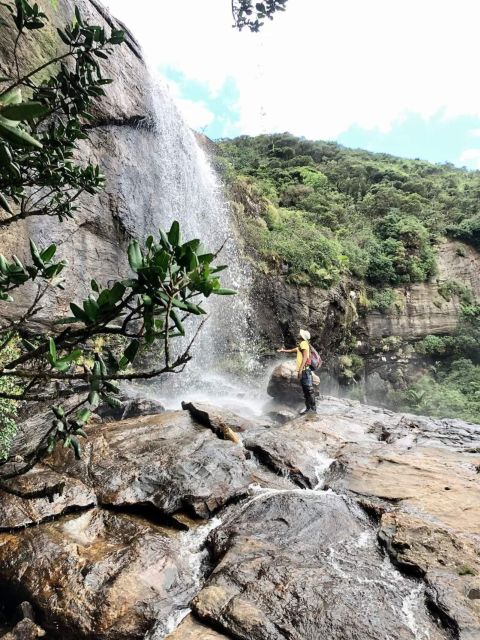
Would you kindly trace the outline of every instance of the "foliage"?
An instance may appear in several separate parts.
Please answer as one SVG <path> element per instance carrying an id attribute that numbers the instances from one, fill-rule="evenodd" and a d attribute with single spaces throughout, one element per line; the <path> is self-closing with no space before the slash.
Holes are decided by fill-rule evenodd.
<path id="1" fill-rule="evenodd" d="M 223 162 L 230 162 L 228 177 L 232 189 L 238 180 L 248 180 L 271 205 L 290 211 L 295 217 L 297 227 L 314 225 L 320 234 L 339 243 L 339 254 L 347 257 L 344 267 L 345 272 L 377 286 L 393 286 L 426 281 L 435 273 L 435 246 L 441 236 L 456 237 L 477 247 L 480 210 L 480 172 L 457 169 L 450 164 L 438 165 L 359 150 L 347 149 L 333 142 L 310 141 L 285 133 L 252 137 L 242 136 L 232 140 L 219 140 L 218 145 Z M 268 242 L 269 233 L 275 233 L 274 226 L 267 219 L 267 232 L 262 229 L 260 243 Z M 306 285 L 312 280 L 308 271 L 302 274 Z M 287 263 L 291 253 L 276 256 Z M 281 264 L 278 260 L 272 266 Z"/>
<path id="2" fill-rule="evenodd" d="M 258 32 L 263 25 L 265 18 L 273 19 L 274 14 L 278 11 L 285 11 L 287 0 L 266 0 L 263 2 L 254 2 L 251 0 L 232 0 L 232 12 L 234 20 L 234 26 L 240 30 L 245 27 L 249 28 L 251 32 Z"/>
<path id="3" fill-rule="evenodd" d="M 427 229 L 415 216 L 406 216 L 395 210 L 391 211 L 375 223 L 374 228 L 378 241 L 372 252 L 367 272 L 367 278 L 374 284 L 389 284 L 396 285 L 414 282 L 422 282 L 428 279 L 435 271 L 435 256 Z"/>
<path id="4" fill-rule="evenodd" d="M 468 305 L 473 302 L 473 293 L 471 289 L 465 285 L 455 280 L 446 280 L 439 285 L 438 290 L 439 295 L 447 301 L 449 302 L 453 297 L 458 297 L 462 303 Z"/>
<path id="5" fill-rule="evenodd" d="M 337 241 L 324 235 L 314 224 L 305 221 L 300 213 L 280 209 L 278 223 L 272 226 L 264 244 L 263 253 L 278 260 L 285 260 L 289 266 L 289 279 L 296 282 L 304 274 L 308 274 L 310 283 L 323 287 L 328 288 L 339 281 L 345 259 L 341 252 L 341 246 Z"/>
<path id="6" fill-rule="evenodd" d="M 452 236 L 470 244 L 480 251 L 480 214 L 477 213 L 470 217 L 466 217 L 457 224 L 453 225 L 448 228 L 449 232 Z"/>
<path id="7" fill-rule="evenodd" d="M 390 310 L 395 301 L 396 297 L 394 289 L 389 288 L 384 289 L 375 290 L 371 299 L 370 304 L 371 309 L 380 311 L 381 313 L 385 313 Z"/>
<path id="8" fill-rule="evenodd" d="M 346 385 L 357 383 L 364 369 L 364 362 L 362 357 L 354 353 L 350 353 L 338 357 L 338 368 L 339 378 L 343 384 L 348 384 Z"/>
<path id="9" fill-rule="evenodd" d="M 455 417 L 475 423 L 480 423 L 480 366 L 475 364 L 470 359 L 461 359 L 453 362 L 450 368 L 433 375 L 424 375 L 405 392 L 397 392 L 397 401 L 400 408 L 407 410 L 412 410 L 412 404 L 416 413 L 442 417 Z"/>
<path id="10" fill-rule="evenodd" d="M 185 335 L 185 322 L 191 317 L 205 314 L 200 302 L 212 294 L 229 295 L 235 292 L 221 287 L 218 274 L 227 266 L 214 266 L 216 255 L 205 250 L 198 239 L 182 242 L 179 223 L 174 221 L 168 233 L 160 229 L 157 237 L 149 236 L 143 245 L 136 238 L 129 243 L 127 253 L 131 272 L 129 278 L 106 285 L 99 280 L 91 280 L 91 293 L 84 300 L 70 303 L 71 316 L 52 318 L 50 327 L 39 334 L 32 322 L 47 294 L 62 286 L 62 275 L 67 261 L 57 258 L 57 246 L 53 243 L 41 248 L 31 239 L 28 259 L 0 255 L 0 297 L 3 321 L 0 328 L 0 415 L 2 481 L 25 472 L 60 443 L 72 449 L 77 458 L 81 455 L 80 438 L 86 437 L 85 427 L 93 410 L 102 403 L 117 405 L 118 383 L 123 380 L 141 379 L 182 371 L 190 357 L 190 349 L 202 323 L 181 351 L 171 355 L 170 339 Z M 56 57 L 21 75 L 17 59 L 17 77 L 1 80 L 9 85 L 0 92 L 0 205 L 4 213 L 0 226 L 8 226 L 31 216 L 56 217 L 60 221 L 73 216 L 82 193 L 95 194 L 103 185 L 104 179 L 98 166 L 75 161 L 78 141 L 85 138 L 92 118 L 89 109 L 92 99 L 103 96 L 103 87 L 111 81 L 104 78 L 98 60 L 108 59 L 114 45 L 122 43 L 123 32 L 113 29 L 108 36 L 103 28 L 87 24 L 76 8 L 75 19 L 57 34 L 65 46 Z M 14 421 L 19 402 L 27 412 L 38 402 L 50 403 L 53 419 L 50 427 L 36 448 L 18 466 L 8 456 L 8 443 L 14 430 Z M 8 5 L 17 33 L 16 43 L 28 31 L 42 29 L 48 19 L 35 4 L 31 6 L 27 0 L 16 0 L 14 5 Z M 157 366 L 148 370 L 134 368 L 140 347 L 154 344 L 159 357 Z M 21 287 L 32 293 L 31 305 L 19 312 L 12 302 Z M 104 338 L 120 338 L 125 344 L 118 357 Z M 36 79 L 47 67 L 51 75 L 37 83 Z M 1 482 L 4 491 L 10 487 Z"/>
<path id="11" fill-rule="evenodd" d="M 17 78 L 2 78 L 0 94 L 0 206 L 7 215 L 0 219 L 0 226 L 7 226 L 18 220 L 34 216 L 56 216 L 61 220 L 73 216 L 81 193 L 94 194 L 104 185 L 104 178 L 98 166 L 91 163 L 80 164 L 74 159 L 77 142 L 87 137 L 84 124 L 92 119 L 89 109 L 92 100 L 104 95 L 103 87 L 112 81 L 103 77 L 99 60 L 108 59 L 113 47 L 123 41 L 123 32 L 113 29 L 108 36 L 103 28 L 86 24 L 77 8 L 74 22 L 57 31 L 64 48 L 57 56 L 21 76 L 17 65 Z M 7 4 L 17 31 L 17 41 L 29 31 L 43 29 L 47 20 L 46 15 L 38 12 L 38 6 L 29 4 L 26 0 L 16 0 L 14 6 Z M 35 80 L 46 68 L 52 75 L 37 84 Z"/>

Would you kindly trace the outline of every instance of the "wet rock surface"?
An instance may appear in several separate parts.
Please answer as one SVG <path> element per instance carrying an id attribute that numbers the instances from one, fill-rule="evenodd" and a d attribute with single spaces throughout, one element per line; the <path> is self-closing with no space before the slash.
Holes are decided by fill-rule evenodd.
<path id="1" fill-rule="evenodd" d="M 236 637 L 248 640 L 260 639 L 265 640 L 289 638 L 293 640 L 312 640 L 322 637 L 345 640 L 361 638 L 384 640 L 387 628 L 391 640 L 428 638 L 437 639 L 448 637 L 430 618 L 418 592 L 420 588 L 415 582 L 401 577 L 385 560 L 375 543 L 373 530 L 365 515 L 351 502 L 335 494 L 289 491 L 284 493 L 260 494 L 230 520 L 217 529 L 212 536 L 213 552 L 219 563 L 193 604 L 194 610 L 201 618 L 218 623 Z M 352 615 L 360 610 L 362 615 Z"/>
<path id="2" fill-rule="evenodd" d="M 23 476 L 5 483 L 14 493 L 0 492 L 0 530 L 22 527 L 41 522 L 46 519 L 63 513 L 68 510 L 86 508 L 96 504 L 96 496 L 92 489 L 75 479 L 58 473 L 43 465 L 39 465 Z"/>
<path id="3" fill-rule="evenodd" d="M 69 453 L 60 448 L 48 462 L 57 471 L 75 477 L 94 490 L 100 504 L 119 506 L 149 504 L 168 514 L 186 508 L 200 517 L 208 517 L 231 499 L 245 494 L 252 479 L 252 467 L 248 462 L 243 447 L 226 440 L 220 440 L 212 431 L 193 421 L 186 411 L 168 412 L 154 416 L 145 416 L 120 422 L 96 426 L 91 430 L 82 461 L 74 461 Z"/>
<path id="4" fill-rule="evenodd" d="M 173 633 L 167 636 L 166 640 L 231 640 L 231 636 L 227 636 L 212 629 L 198 621 L 190 615 L 184 619 Z"/>
<path id="5" fill-rule="evenodd" d="M 68 516 L 57 522 L 45 524 L 38 529 L 30 528 L 15 534 L 0 534 L 0 573 L 2 582 L 8 582 L 10 588 L 25 591 L 36 609 L 42 612 L 42 623 L 46 629 L 61 637 L 74 631 L 79 637 L 126 639 L 142 637 L 157 619 L 165 620 L 194 595 L 195 582 L 188 559 L 182 552 L 182 538 L 170 531 L 129 516 L 94 509 L 80 515 Z"/>
<path id="6" fill-rule="evenodd" d="M 28 597 L 39 614 L 38 622 L 54 640 L 145 638 L 149 640 L 218 640 L 238 638 L 253 640 L 384 639 L 401 640 L 477 640 L 480 636 L 480 475 L 480 427 L 450 420 L 437 420 L 400 414 L 324 396 L 318 403 L 318 413 L 280 423 L 246 419 L 207 404 L 191 403 L 186 410 L 91 425 L 83 459 L 75 462 L 68 450 L 60 449 L 15 485 L 26 492 L 41 487 L 53 494 L 26 501 L 17 496 L 0 493 L 0 513 L 5 526 L 0 536 L 0 584 L 21 599 Z M 240 442 L 224 438 L 228 429 Z M 40 526 L 18 529 L 38 521 Z M 63 483 L 63 493 L 54 494 Z"/>

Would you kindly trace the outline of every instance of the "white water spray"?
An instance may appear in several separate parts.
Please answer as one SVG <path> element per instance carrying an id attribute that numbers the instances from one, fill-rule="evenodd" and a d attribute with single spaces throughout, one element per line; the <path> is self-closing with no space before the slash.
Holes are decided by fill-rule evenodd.
<path id="1" fill-rule="evenodd" d="M 179 220 L 184 240 L 199 238 L 209 252 L 215 253 L 223 246 L 217 264 L 228 264 L 228 270 L 222 272 L 222 285 L 237 290 L 237 296 L 212 296 L 203 304 L 209 316 L 192 350 L 193 358 L 181 376 L 172 375 L 163 377 L 157 393 L 168 407 L 176 408 L 185 395 L 201 392 L 203 397 L 232 394 L 233 390 L 228 383 L 222 388 L 225 378 L 235 370 L 245 376 L 255 368 L 255 352 L 253 334 L 250 327 L 252 313 L 249 298 L 250 278 L 248 269 L 240 255 L 235 237 L 235 229 L 231 210 L 224 197 L 219 179 L 191 129 L 187 126 L 165 87 L 160 82 L 152 88 L 152 99 L 155 116 L 156 146 L 154 153 L 153 177 L 158 185 L 155 207 L 158 211 L 147 223 L 152 230 L 160 224 L 167 229 L 174 220 Z M 189 318 L 188 339 L 192 336 L 199 319 Z M 239 394 L 246 394 L 246 389 L 240 389 Z"/>

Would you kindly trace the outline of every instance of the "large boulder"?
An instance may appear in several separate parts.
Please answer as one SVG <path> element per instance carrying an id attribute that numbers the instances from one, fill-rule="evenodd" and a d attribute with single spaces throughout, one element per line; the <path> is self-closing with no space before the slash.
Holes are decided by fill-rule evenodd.
<path id="1" fill-rule="evenodd" d="M 192 615 L 188 615 L 180 624 L 174 632 L 167 636 L 166 640 L 231 640 L 231 637 L 223 634 L 206 626 L 194 618 Z M 146 640 L 156 640 L 153 636 Z M 164 640 L 160 638 L 157 640 Z"/>
<path id="2" fill-rule="evenodd" d="M 20 532 L 0 534 L 0 579 L 3 584 L 8 583 L 11 592 L 20 591 L 27 594 L 30 601 L 41 614 L 40 621 L 44 628 L 55 633 L 55 637 L 77 637 L 99 640 L 132 640 L 142 638 L 159 619 L 165 628 L 169 629 L 169 620 L 187 607 L 197 588 L 196 564 L 192 561 L 182 535 L 131 516 L 94 509 L 80 515 L 68 516 L 59 521 L 45 524 L 38 528 L 28 528 Z"/>
<path id="3" fill-rule="evenodd" d="M 287 361 L 277 365 L 274 369 L 270 377 L 267 390 L 268 394 L 272 397 L 283 403 L 288 404 L 295 405 L 303 401 L 304 397 L 298 376 L 295 362 L 291 361 Z M 320 383 L 318 376 L 313 373 L 313 381 L 314 387 L 318 388 Z"/>
<path id="4" fill-rule="evenodd" d="M 387 632 L 390 640 L 446 639 L 446 634 L 431 619 L 425 605 L 422 587 L 412 580 L 401 577 L 395 569 L 385 561 L 375 542 L 375 536 L 368 518 L 351 502 L 335 494 L 292 491 L 277 493 L 267 492 L 257 496 L 214 531 L 210 538 L 214 556 L 220 562 L 193 603 L 194 612 L 206 621 L 222 628 L 236 638 L 247 640 L 315 640 L 326 637 L 330 640 L 385 640 Z"/>
<path id="5" fill-rule="evenodd" d="M 122 506 L 141 504 L 150 504 L 163 513 L 170 514 L 185 508 L 191 510 L 199 517 L 207 517 L 234 498 L 245 494 L 252 480 L 253 466 L 247 459 L 243 447 L 228 440 L 221 440 L 210 430 L 194 422 L 187 411 L 177 411 L 98 425 L 90 429 L 82 460 L 75 461 L 70 451 L 60 448 L 48 459 L 48 464 L 58 472 L 78 479 L 94 491 L 100 504 Z"/>
<path id="6" fill-rule="evenodd" d="M 1 640 L 36 640 L 45 636 L 45 631 L 31 620 L 26 618 L 16 624 L 12 630 L 5 634 L 0 636 Z"/>

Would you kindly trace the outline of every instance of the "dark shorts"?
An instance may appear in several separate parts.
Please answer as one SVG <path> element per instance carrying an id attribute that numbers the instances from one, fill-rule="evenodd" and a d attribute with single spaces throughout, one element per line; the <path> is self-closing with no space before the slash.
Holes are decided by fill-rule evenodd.
<path id="1" fill-rule="evenodd" d="M 306 368 L 302 373 L 301 379 L 301 383 L 302 387 L 313 387 L 313 377 L 312 372 L 310 368 Z"/>

